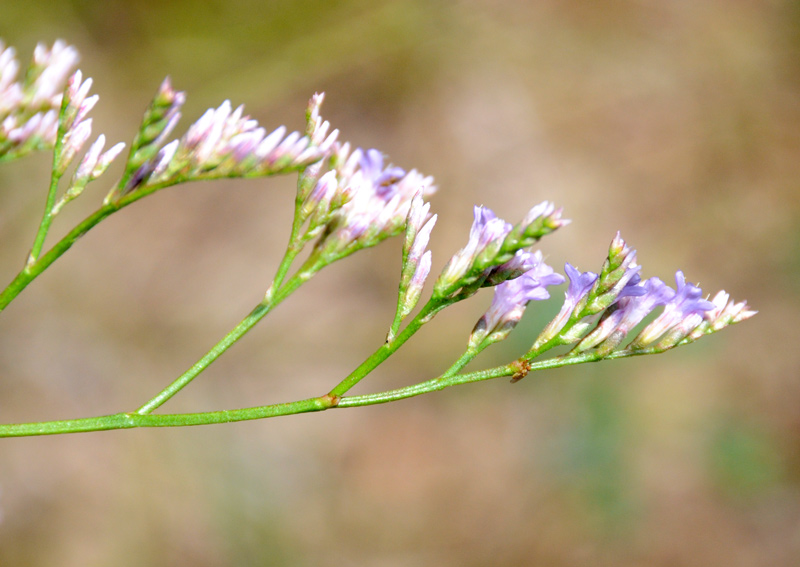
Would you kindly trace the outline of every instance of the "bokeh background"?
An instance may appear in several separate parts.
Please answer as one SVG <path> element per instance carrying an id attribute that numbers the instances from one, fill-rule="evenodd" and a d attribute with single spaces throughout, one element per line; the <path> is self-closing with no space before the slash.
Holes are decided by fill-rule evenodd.
<path id="1" fill-rule="evenodd" d="M 575 222 L 540 243 L 550 263 L 597 270 L 617 229 L 638 251 L 645 275 L 670 279 L 678 267 L 711 294 L 722 287 L 760 311 L 753 320 L 665 355 L 542 372 L 512 386 L 502 379 L 382 406 L 202 428 L 124 431 L 0 441 L 0 566 L 434 565 L 785 566 L 800 565 L 800 231 L 800 4 L 793 0 L 530 2 L 514 0 L 427 1 L 122 1 L 0 0 L 0 34 L 26 61 L 37 41 L 68 40 L 82 52 L 81 67 L 100 95 L 93 131 L 129 142 L 145 106 L 165 75 L 189 95 L 179 133 L 202 112 L 229 97 L 266 127 L 302 128 L 305 103 L 315 90 L 328 93 L 322 113 L 355 145 L 381 148 L 395 164 L 434 175 L 440 188 L 432 207 L 441 216 L 432 240 L 435 272 L 466 240 L 473 204 L 484 204 L 515 223 L 532 204 L 551 199 Z M 5 422 L 70 418 L 134 409 L 196 360 L 257 303 L 276 266 L 290 225 L 293 178 L 183 185 L 149 197 L 102 223 L 26 290 L 0 317 L 0 418 Z M 364 252 L 321 273 L 164 408 L 173 412 L 252 406 L 324 393 L 380 344 L 392 316 L 399 265 L 397 242 Z M 488 292 L 443 314 L 356 390 L 377 392 L 437 375 L 461 352 L 471 327 L 491 300 Z M 38 223 L 48 181 L 48 156 L 38 155 L 0 168 L 0 279 L 8 281 L 21 267 Z M 522 353 L 560 304 L 555 300 L 533 305 L 515 334 L 480 358 L 474 367 L 500 364 Z M 96 206 L 108 187 L 99 181 L 59 216 L 53 235 L 64 232 Z"/>

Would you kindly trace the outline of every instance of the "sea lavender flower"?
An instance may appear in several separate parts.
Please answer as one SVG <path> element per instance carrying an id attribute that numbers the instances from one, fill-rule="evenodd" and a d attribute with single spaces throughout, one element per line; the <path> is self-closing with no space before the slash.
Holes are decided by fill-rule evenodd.
<path id="1" fill-rule="evenodd" d="M 77 125 L 84 121 L 89 112 L 93 109 L 99 99 L 98 95 L 87 96 L 93 83 L 92 78 L 87 78 L 83 80 L 82 72 L 79 70 L 69 77 L 63 97 L 63 110 L 61 114 L 59 126 L 62 132 L 67 132 Z"/>
<path id="2" fill-rule="evenodd" d="M 19 106 L 23 98 L 22 85 L 16 80 L 20 67 L 18 60 L 16 58 L 16 50 L 12 47 L 6 47 L 4 43 L 0 39 L 0 117 L 3 117 Z"/>
<path id="3" fill-rule="evenodd" d="M 517 278 L 535 266 L 537 262 L 533 253 L 528 250 L 516 250 L 511 259 L 499 265 L 491 267 L 484 271 L 485 278 L 480 287 L 490 287 L 495 286 L 508 280 Z"/>
<path id="4" fill-rule="evenodd" d="M 591 299 L 586 308 L 586 314 L 599 313 L 616 302 L 622 297 L 644 293 L 638 285 L 640 278 L 639 272 L 641 268 L 636 261 L 636 250 L 630 248 L 618 231 L 609 248 L 609 254 L 603 266 L 599 277 L 590 293 Z"/>
<path id="5" fill-rule="evenodd" d="M 315 145 L 308 136 L 301 136 L 297 131 L 286 135 L 286 128 L 281 126 L 269 134 L 259 126 L 257 121 L 244 114 L 243 105 L 233 109 L 231 103 L 227 100 L 215 109 L 209 109 L 190 127 L 182 138 L 167 145 L 138 169 L 127 183 L 126 193 L 139 185 L 170 184 L 191 179 L 229 177 L 252 177 L 284 172 L 301 168 L 321 159 L 332 145 L 338 133 L 335 131 L 323 139 L 320 145 Z M 155 147 L 163 138 L 164 132 L 159 130 L 159 137 L 152 143 Z M 184 101 L 181 96 L 172 102 L 175 108 Z M 167 124 L 173 124 L 174 115 Z"/>
<path id="6" fill-rule="evenodd" d="M 51 148 L 55 143 L 58 126 L 58 114 L 54 109 L 46 112 L 39 112 L 26 119 L 18 115 L 8 115 L 0 124 L 0 156 L 19 157 L 30 151 L 37 149 Z"/>
<path id="7" fill-rule="evenodd" d="M 677 271 L 675 277 L 677 291 L 665 305 L 664 311 L 641 332 L 634 340 L 630 346 L 635 349 L 643 348 L 650 344 L 688 318 L 693 321 L 692 315 L 699 314 L 714 309 L 715 304 L 702 298 L 702 289 L 686 281 L 682 271 Z M 698 320 L 695 326 L 702 321 Z"/>
<path id="8" fill-rule="evenodd" d="M 412 200 L 406 223 L 406 232 L 403 250 L 403 264 L 399 286 L 398 305 L 395 323 L 399 323 L 403 319 L 413 310 L 421 295 L 422 289 L 430 271 L 432 260 L 432 253 L 427 248 L 432 230 L 437 220 L 437 215 L 429 216 L 430 203 L 424 201 L 420 191 Z"/>
<path id="9" fill-rule="evenodd" d="M 722 290 L 715 295 L 711 302 L 715 307 L 703 313 L 703 322 L 693 329 L 689 334 L 689 340 L 693 341 L 706 334 L 716 332 L 728 326 L 742 321 L 748 319 L 758 312 L 750 309 L 745 301 L 739 302 L 729 301 L 729 294 Z"/>
<path id="10" fill-rule="evenodd" d="M 447 297 L 462 288 L 467 295 L 476 291 L 479 287 L 496 285 L 506 280 L 517 276 L 528 268 L 525 264 L 530 262 L 529 253 L 521 249 L 532 244 L 542 236 L 570 222 L 561 218 L 561 209 L 556 209 L 550 202 L 543 202 L 531 209 L 520 224 L 514 226 L 499 218 L 488 208 L 481 206 L 474 207 L 474 218 L 467 244 L 449 260 L 435 284 L 434 293 L 442 297 Z"/>
<path id="11" fill-rule="evenodd" d="M 162 146 L 177 124 L 181 116 L 180 110 L 186 99 L 185 93 L 174 89 L 168 76 L 162 82 L 157 93 L 146 109 L 136 136 L 132 144 L 126 166 L 126 172 L 123 178 L 127 182 L 126 192 L 141 183 L 161 167 L 162 173 L 166 168 L 163 159 L 164 155 Z M 173 145 L 171 155 L 174 155 L 175 148 Z"/>
<path id="12" fill-rule="evenodd" d="M 477 271 L 486 278 L 482 272 L 490 266 L 492 257 L 496 256 L 505 238 L 513 228 L 511 224 L 497 217 L 492 210 L 482 206 L 475 206 L 473 212 L 474 218 L 470 231 L 467 245 L 456 253 L 447 263 L 435 284 L 434 293 L 442 296 L 446 296 L 459 287 L 473 283 L 478 278 L 477 274 L 470 277 L 471 273 Z M 482 265 L 476 266 L 481 255 L 483 259 Z M 487 252 L 488 247 L 492 248 Z"/>
<path id="13" fill-rule="evenodd" d="M 557 209 L 553 203 L 545 201 L 530 209 L 521 222 L 512 229 L 505 239 L 504 249 L 516 249 L 530 246 L 551 232 L 572 222 L 561 217 L 562 209 Z"/>
<path id="14" fill-rule="evenodd" d="M 331 148 L 338 137 L 339 131 L 336 129 L 328 133 L 330 129 L 330 123 L 320 117 L 320 109 L 325 97 L 325 93 L 315 93 L 309 101 L 306 117 L 307 125 L 306 134 L 309 138 L 311 142 L 310 147 L 318 149 L 322 154 L 326 154 Z"/>
<path id="15" fill-rule="evenodd" d="M 39 43 L 34 50 L 33 61 L 25 79 L 25 87 L 27 104 L 32 107 L 49 106 L 56 109 L 61 103 L 61 94 L 63 90 L 65 81 L 79 60 L 79 54 L 75 48 L 67 44 L 62 40 L 57 40 L 49 50 L 44 44 Z"/>
<path id="16" fill-rule="evenodd" d="M 528 271 L 516 278 L 497 285 L 490 308 L 478 321 L 469 339 L 470 348 L 478 348 L 504 339 L 520 320 L 529 301 L 534 300 L 541 300 L 549 298 L 548 286 L 561 284 L 565 281 L 564 277 L 554 272 L 552 268 L 543 262 L 541 251 L 537 251 L 532 255 L 536 263 Z"/>
<path id="17" fill-rule="evenodd" d="M 80 195 L 88 183 L 96 179 L 103 174 L 113 161 L 122 151 L 125 147 L 125 143 L 118 143 L 105 152 L 101 152 L 105 145 L 105 136 L 101 134 L 85 154 L 72 177 L 70 184 L 63 196 L 54 206 L 52 214 L 57 214 L 65 204 Z"/>
<path id="18" fill-rule="evenodd" d="M 87 96 L 92 84 L 92 79 L 88 78 L 84 81 L 80 69 L 70 77 L 65 90 L 58 128 L 63 135 L 61 144 L 57 148 L 55 171 L 58 176 L 62 176 L 75 157 L 79 153 L 91 134 L 92 120 L 87 118 L 88 114 L 94 107 L 99 99 L 98 95 Z"/>
<path id="19" fill-rule="evenodd" d="M 0 42 L 0 158 L 19 157 L 33 150 L 51 148 L 55 145 L 58 128 L 58 115 L 62 105 L 62 95 L 67 77 L 78 61 L 78 52 L 59 39 L 50 50 L 43 44 L 38 44 L 34 52 L 33 60 L 28 68 L 22 81 L 17 80 L 20 68 L 14 49 Z"/>
<path id="20" fill-rule="evenodd" d="M 92 119 L 86 119 L 73 125 L 71 129 L 65 133 L 56 162 L 55 169 L 58 176 L 62 175 L 71 163 L 78 152 L 80 152 L 84 145 L 91 135 L 92 127 Z"/>
<path id="21" fill-rule="evenodd" d="M 596 347 L 602 343 L 605 350 L 614 350 L 631 330 L 658 306 L 667 304 L 675 296 L 675 291 L 657 277 L 651 277 L 640 286 L 636 293 L 629 293 L 622 297 L 617 297 L 618 301 L 611 308 L 604 312 L 600 322 L 595 329 L 576 346 L 575 351 L 580 352 Z"/>
<path id="22" fill-rule="evenodd" d="M 332 201 L 339 191 L 339 185 L 335 171 L 331 170 L 321 176 L 298 211 L 299 221 L 302 222 L 309 218 L 309 223 L 304 238 L 307 241 L 319 235 L 330 220 L 332 212 Z"/>
<path id="23" fill-rule="evenodd" d="M 339 205 L 332 213 L 325 233 L 317 244 L 318 255 L 323 263 L 329 263 L 361 248 L 372 246 L 389 237 L 398 234 L 405 229 L 412 201 L 416 195 L 428 196 L 435 191 L 432 178 L 423 176 L 415 170 L 407 172 L 398 167 L 383 164 L 383 156 L 375 150 L 362 151 L 357 149 L 348 157 L 345 147 L 339 147 L 335 158 L 338 183 L 338 191 L 333 200 L 333 205 Z"/>
<path id="24" fill-rule="evenodd" d="M 600 275 L 589 271 L 581 272 L 570 263 L 565 263 L 565 272 L 569 279 L 569 286 L 565 293 L 565 299 L 559 312 L 540 334 L 531 348 L 532 351 L 537 350 L 557 336 L 571 318 L 580 319 L 584 317 L 583 310 L 588 300 L 590 291 Z"/>

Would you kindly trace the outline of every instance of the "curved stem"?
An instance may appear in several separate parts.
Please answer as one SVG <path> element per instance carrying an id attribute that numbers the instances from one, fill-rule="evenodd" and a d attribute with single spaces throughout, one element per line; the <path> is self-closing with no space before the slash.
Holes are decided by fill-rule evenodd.
<path id="1" fill-rule="evenodd" d="M 323 396 L 294 402 L 250 408 L 197 413 L 156 415 L 125 412 L 111 415 L 76 419 L 35 423 L 0 425 L 0 437 L 17 437 L 86 432 L 146 427 L 171 427 L 215 424 L 251 420 L 323 410 L 333 406 L 330 398 Z"/>
<path id="2" fill-rule="evenodd" d="M 360 407 L 390 402 L 440 390 L 453 386 L 514 375 L 520 368 L 516 363 L 482 371 L 439 377 L 402 388 L 371 394 L 338 398 L 329 394 L 297 401 L 241 409 L 179 414 L 160 414 L 122 413 L 104 416 L 47 422 L 0 425 L 0 437 L 14 437 L 59 434 L 146 427 L 169 427 L 203 425 L 251 420 L 325 410 L 335 408 Z M 623 358 L 653 353 L 648 351 L 620 351 L 604 357 L 593 353 L 567 357 L 559 357 L 530 364 L 530 370 L 541 370 L 607 359 Z"/>
<path id="3" fill-rule="evenodd" d="M 0 294 L 0 312 L 39 275 L 75 244 L 78 239 L 111 214 L 159 190 L 175 185 L 191 181 L 208 181 L 231 176 L 215 176 L 210 174 L 206 176 L 196 176 L 190 179 L 178 178 L 140 188 L 115 200 L 104 202 L 102 206 L 83 220 L 71 230 L 45 254 L 39 257 L 44 240 L 52 219 L 50 201 L 55 198 L 55 194 L 51 186 L 51 193 L 48 197 L 48 203 L 42 223 L 39 228 L 32 252 L 24 268 Z M 247 175 L 239 177 L 255 177 Z"/>
<path id="4" fill-rule="evenodd" d="M 76 243 L 78 239 L 111 214 L 154 192 L 169 186 L 170 184 L 152 186 L 124 197 L 115 202 L 105 203 L 72 229 L 47 252 L 39 258 L 35 245 L 28 262 L 24 268 L 0 294 L 0 312 L 39 275 Z M 44 231 L 45 236 L 52 218 L 51 216 Z M 41 227 L 37 235 L 37 243 L 43 231 Z"/>
<path id="5" fill-rule="evenodd" d="M 47 197 L 42 219 L 36 234 L 27 263 L 27 265 L 35 263 L 41 253 L 45 240 L 54 217 L 53 212 L 58 183 L 61 178 L 56 175 L 54 166 L 50 186 Z"/>
<path id="6" fill-rule="evenodd" d="M 185 372 L 136 411 L 137 414 L 144 415 L 149 414 L 170 399 L 186 386 L 229 348 L 248 332 L 276 306 L 297 289 L 309 276 L 305 274 L 291 278 L 287 283 L 271 296 L 270 300 L 265 299 L 254 308 L 251 312 L 200 359 Z"/>
<path id="7" fill-rule="evenodd" d="M 75 227 L 45 254 L 28 263 L 25 267 L 0 294 L 0 312 L 39 275 L 70 248 L 83 235 L 105 218 L 120 208 L 116 205 L 110 204 L 102 207 L 90 215 Z"/>
<path id="8" fill-rule="evenodd" d="M 392 339 L 386 341 L 368 358 L 328 393 L 331 397 L 339 398 L 352 388 L 362 379 L 396 351 L 427 322 L 437 313 L 450 303 L 440 300 L 431 300 L 425 306 L 404 329 L 401 333 Z"/>

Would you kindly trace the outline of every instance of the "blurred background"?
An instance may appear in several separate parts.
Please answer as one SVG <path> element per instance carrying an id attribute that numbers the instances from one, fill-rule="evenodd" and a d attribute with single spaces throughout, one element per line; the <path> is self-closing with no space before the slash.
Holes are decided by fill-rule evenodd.
<path id="1" fill-rule="evenodd" d="M 434 175 L 441 190 L 431 199 L 439 220 L 433 236 L 434 272 L 466 241 L 474 204 L 485 204 L 512 223 L 545 198 L 562 206 L 573 223 L 540 243 L 550 264 L 598 271 L 616 230 L 638 251 L 644 274 L 670 281 L 678 268 L 711 295 L 722 288 L 760 312 L 753 320 L 668 354 L 543 372 L 514 385 L 495 380 L 382 406 L 202 428 L 135 430 L 0 441 L 0 566 L 434 565 L 787 566 L 800 564 L 800 230 L 800 4 L 795 1 L 376 1 L 124 1 L 0 0 L 0 36 L 27 61 L 37 41 L 67 40 L 82 52 L 81 70 L 95 80 L 94 132 L 129 143 L 146 106 L 166 74 L 188 97 L 178 135 L 207 108 L 229 98 L 266 127 L 302 128 L 306 101 L 316 90 L 328 93 L 322 112 L 355 145 L 380 148 L 396 165 Z M 182 185 L 145 199 L 102 223 L 17 298 L 0 317 L 0 418 L 4 423 L 80 417 L 134 409 L 192 364 L 258 302 L 277 265 L 290 225 L 294 178 Z M 241 407 L 298 399 L 326 392 L 380 344 L 392 318 L 399 267 L 398 241 L 363 252 L 320 273 L 163 409 L 172 412 Z M 356 390 L 365 394 L 416 382 L 439 374 L 462 352 L 471 327 L 491 301 L 488 291 L 442 314 Z M 38 155 L 0 167 L 0 280 L 10 281 L 24 262 L 38 223 L 48 183 L 49 156 Z M 474 369 L 507 362 L 524 352 L 561 303 L 558 289 L 552 301 L 532 304 L 517 331 L 476 361 Z M 112 180 L 112 172 L 65 209 L 52 230 L 57 238 L 97 206 Z"/>

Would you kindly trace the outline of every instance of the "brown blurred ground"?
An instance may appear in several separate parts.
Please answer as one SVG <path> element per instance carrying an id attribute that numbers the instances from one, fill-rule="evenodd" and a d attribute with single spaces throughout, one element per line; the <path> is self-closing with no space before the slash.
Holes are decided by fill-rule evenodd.
<path id="1" fill-rule="evenodd" d="M 328 92 L 323 114 L 354 144 L 382 149 L 398 165 L 434 175 L 440 187 L 432 208 L 441 216 L 432 241 L 435 272 L 465 240 L 473 204 L 483 203 L 512 221 L 543 198 L 557 202 L 574 223 L 541 243 L 550 263 L 597 270 L 616 230 L 638 249 L 645 276 L 669 278 L 678 267 L 711 294 L 722 287 L 760 311 L 754 320 L 666 355 L 548 372 L 511 386 L 505 381 L 484 383 L 385 406 L 207 428 L 128 431 L 0 441 L 0 566 L 432 565 L 789 566 L 800 564 L 800 301 L 800 189 L 800 5 L 790 1 L 644 2 L 357 2 L 59 2 L 0 0 L 0 35 L 27 59 L 36 41 L 62 38 L 76 45 L 102 99 L 95 113 L 95 131 L 126 142 L 163 75 L 189 94 L 182 126 L 228 97 L 267 127 L 301 127 L 305 102 L 315 90 Z M 19 297 L 0 317 L 0 415 L 3 423 L 86 416 L 135 408 L 193 362 L 257 302 L 278 261 L 288 229 L 293 179 L 182 186 L 144 200 L 98 227 Z M 167 406 L 173 412 L 259 405 L 321 394 L 377 347 L 392 316 L 399 256 L 396 242 L 359 255 L 322 273 Z M 472 324 L 489 302 L 489 293 L 443 315 L 358 391 L 384 390 L 436 375 L 460 353 Z M 20 268 L 35 231 L 46 188 L 46 155 L 0 168 L 0 278 L 5 283 Z M 558 304 L 533 305 L 519 330 L 482 360 L 488 367 L 522 353 Z M 68 207 L 54 231 L 63 231 L 90 211 L 107 189 L 99 186 Z"/>

